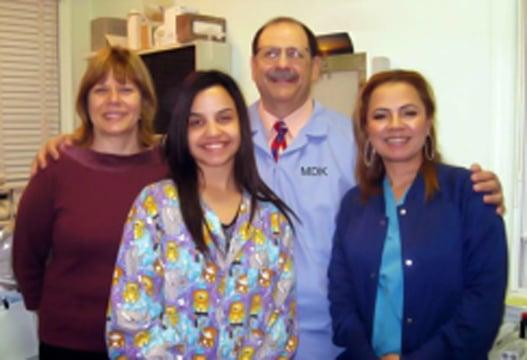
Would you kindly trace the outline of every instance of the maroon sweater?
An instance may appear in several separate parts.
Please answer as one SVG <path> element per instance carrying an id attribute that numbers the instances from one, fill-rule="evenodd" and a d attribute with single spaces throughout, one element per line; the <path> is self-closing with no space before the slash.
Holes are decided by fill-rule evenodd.
<path id="1" fill-rule="evenodd" d="M 120 156 L 97 153 L 84 148 L 72 147 L 65 151 L 60 159 L 38 173 L 30 182 L 23 195 L 19 206 L 13 243 L 13 268 L 27 309 L 38 311 L 40 340 L 49 344 L 78 350 L 95 351 L 105 351 L 104 333 L 106 312 L 114 265 L 125 219 L 132 202 L 144 186 L 167 176 L 167 168 L 162 160 L 158 149 L 131 156 Z"/>

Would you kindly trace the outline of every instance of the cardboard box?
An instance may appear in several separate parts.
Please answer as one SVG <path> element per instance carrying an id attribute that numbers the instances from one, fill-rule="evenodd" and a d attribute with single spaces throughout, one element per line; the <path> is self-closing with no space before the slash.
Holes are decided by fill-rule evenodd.
<path id="1" fill-rule="evenodd" d="M 183 43 L 193 41 L 198 39 L 219 41 L 220 42 L 225 42 L 226 34 L 226 22 L 224 18 L 215 17 L 195 14 L 184 14 L 176 16 L 177 38 L 179 43 Z"/>
<path id="2" fill-rule="evenodd" d="M 107 17 L 102 17 L 91 20 L 91 50 L 96 51 L 106 46 L 107 43 L 106 36 L 107 35 L 117 36 L 127 38 L 127 21 L 126 19 Z"/>

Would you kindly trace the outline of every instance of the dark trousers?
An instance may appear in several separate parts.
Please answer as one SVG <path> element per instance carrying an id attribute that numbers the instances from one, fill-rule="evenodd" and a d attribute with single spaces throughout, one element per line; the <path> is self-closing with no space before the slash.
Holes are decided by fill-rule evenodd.
<path id="1" fill-rule="evenodd" d="M 108 360 L 108 355 L 104 352 L 94 352 L 77 350 L 60 347 L 40 342 L 39 347 L 39 360 L 71 360 L 73 359 L 78 360 Z"/>

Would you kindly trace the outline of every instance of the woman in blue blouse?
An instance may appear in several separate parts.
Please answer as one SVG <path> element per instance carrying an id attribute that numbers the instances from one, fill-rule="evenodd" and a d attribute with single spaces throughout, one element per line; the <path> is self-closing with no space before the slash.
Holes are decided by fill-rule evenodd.
<path id="1" fill-rule="evenodd" d="M 365 86 L 358 101 L 354 127 L 356 141 L 363 161 L 358 161 L 356 171 L 358 186 L 347 193 L 342 202 L 338 218 L 329 273 L 329 294 L 335 344 L 347 348 L 338 359 L 443 359 L 485 359 L 501 322 L 507 277 L 507 249 L 503 222 L 493 206 L 485 205 L 480 195 L 473 191 L 469 170 L 443 164 L 438 152 L 434 125 L 435 105 L 431 88 L 421 74 L 411 71 L 395 70 L 374 75 Z"/>

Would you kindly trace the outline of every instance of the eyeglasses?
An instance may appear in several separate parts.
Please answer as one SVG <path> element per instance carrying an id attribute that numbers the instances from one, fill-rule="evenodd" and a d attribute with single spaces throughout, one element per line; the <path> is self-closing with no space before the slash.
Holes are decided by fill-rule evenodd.
<path id="1" fill-rule="evenodd" d="M 273 64 L 279 61 L 283 51 L 287 60 L 293 63 L 304 63 L 310 56 L 308 49 L 301 49 L 294 47 L 281 48 L 279 47 L 265 47 L 259 48 L 256 54 L 256 58 L 264 63 Z"/>

